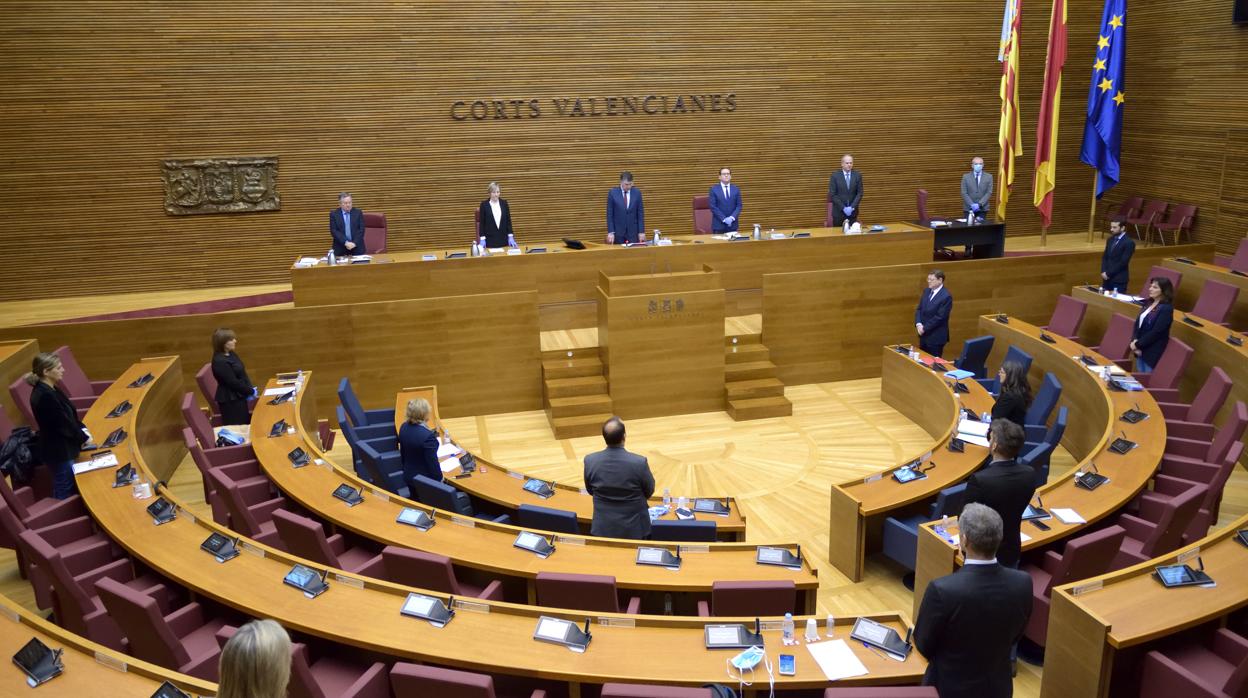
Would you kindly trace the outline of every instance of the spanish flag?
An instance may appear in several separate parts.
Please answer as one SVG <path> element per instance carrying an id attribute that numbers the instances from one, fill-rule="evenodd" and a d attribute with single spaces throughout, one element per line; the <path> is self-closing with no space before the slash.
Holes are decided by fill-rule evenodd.
<path id="1" fill-rule="evenodd" d="M 1001 118 L 999 132 L 999 143 L 1001 147 L 997 216 L 1000 221 L 1006 219 L 1006 207 L 1014 178 L 1014 158 L 1022 154 L 1018 96 L 1017 89 L 1018 82 L 1021 17 L 1021 0 L 1006 0 L 998 60 L 1002 62 L 1002 76 L 1000 88 L 1001 106 Z"/>
<path id="2" fill-rule="evenodd" d="M 1041 98 L 1037 132 L 1037 147 L 1035 164 L 1034 195 L 1034 204 L 1040 212 L 1043 227 L 1047 229 L 1051 223 L 1056 174 L 1056 164 L 1062 72 L 1067 52 L 1067 17 L 1066 0 L 1053 0 L 1044 85 Z"/>

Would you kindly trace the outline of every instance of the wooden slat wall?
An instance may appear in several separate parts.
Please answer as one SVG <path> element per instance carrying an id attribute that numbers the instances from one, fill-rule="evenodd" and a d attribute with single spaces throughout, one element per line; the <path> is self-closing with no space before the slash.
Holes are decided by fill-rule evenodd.
<path id="1" fill-rule="evenodd" d="M 777 368 L 777 376 L 787 384 L 835 381 L 876 376 L 880 374 L 880 345 L 918 342 L 912 319 L 930 264 L 882 267 L 771 274 L 764 275 L 762 340 Z M 951 361 L 958 357 L 964 340 L 979 335 L 978 316 L 993 313 L 1006 313 L 1040 326 L 1048 323 L 1058 296 L 1099 277 L 1100 253 L 1083 252 L 1037 256 L 951 262 L 941 265 L 955 305 L 950 320 L 950 339 L 943 356 Z M 1183 245 L 1176 248 L 1138 248 L 1130 266 L 1134 286 L 1164 257 L 1179 254 L 1203 261 L 1212 260 L 1213 248 L 1209 245 Z"/>
<path id="2" fill-rule="evenodd" d="M 523 241 L 603 232 L 603 198 L 623 168 L 633 170 L 646 199 L 648 227 L 683 233 L 691 229 L 690 196 L 706 192 L 721 164 L 730 164 L 745 196 L 744 223 L 809 226 L 823 220 L 827 179 L 843 152 L 853 152 L 865 179 L 864 216 L 877 222 L 913 218 L 915 188 L 928 188 L 934 214 L 958 210 L 958 179 L 975 153 L 997 170 L 999 1 L 959 0 L 923 5 L 845 0 L 713 4 L 646 1 L 620 6 L 565 2 L 376 3 L 184 2 L 125 0 L 114 3 L 10 3 L 0 33 L 6 98 L 0 103 L 0 143 L 7 160 L 0 179 L 23 221 L 7 230 L 11 268 L 41 270 L 0 278 L 0 299 L 284 281 L 293 256 L 328 248 L 327 215 L 339 190 L 354 191 L 358 207 L 387 213 L 393 251 L 464 241 L 488 181 L 501 181 Z M 281 212 L 175 217 L 163 213 L 159 161 L 165 157 L 279 155 Z M 1064 93 L 1055 232 L 1080 228 L 1086 217 L 1089 174 L 1077 161 L 1083 62 L 1089 63 L 1101 3 L 1085 0 L 1069 8 L 1071 53 Z M 1039 231 L 1029 191 L 1049 7 L 1037 2 L 1025 10 L 1021 84 L 1024 146 L 1009 222 L 1014 233 Z M 554 116 L 549 99 L 556 97 L 734 92 L 738 108 L 732 113 L 570 118 Z M 448 113 L 453 100 L 539 98 L 545 115 L 537 119 L 454 123 Z M 125 275 L 101 275 L 100 268 L 123 268 Z"/>
<path id="3" fill-rule="evenodd" d="M 1227 253 L 1233 253 L 1244 236 L 1248 234 L 1248 128 L 1228 131 L 1228 139 L 1224 154 L 1221 189 L 1218 205 L 1218 247 Z M 1248 70 L 1247 65 L 1241 73 L 1241 78 Z M 1242 53 L 1248 56 L 1248 45 Z M 1248 122 L 1248 117 L 1244 117 L 1243 121 Z"/>
<path id="4" fill-rule="evenodd" d="M 1134 194 L 1199 205 L 1194 238 L 1199 242 L 1216 242 L 1219 252 L 1231 253 L 1248 230 L 1243 213 L 1222 219 L 1219 209 L 1236 200 L 1242 213 L 1246 196 L 1242 174 L 1237 187 L 1225 188 L 1223 173 L 1224 156 L 1232 172 L 1239 173 L 1246 167 L 1242 134 L 1236 138 L 1228 130 L 1245 128 L 1248 116 L 1248 26 L 1231 23 L 1232 3 L 1222 0 L 1175 0 L 1171 2 L 1133 2 L 1129 5 L 1126 111 L 1122 150 L 1122 181 L 1106 197 L 1100 211 Z M 1085 105 L 1090 70 L 1080 80 L 1085 93 L 1073 106 Z"/>
<path id="5" fill-rule="evenodd" d="M 441 416 L 448 417 L 541 409 L 540 352 L 536 291 L 301 308 L 276 308 L 235 312 L 7 328 L 0 329 L 0 340 L 37 338 L 41 347 L 71 346 L 89 377 L 100 380 L 115 377 L 142 357 L 180 355 L 184 389 L 199 393 L 194 374 L 211 358 L 210 336 L 216 327 L 231 327 L 239 336 L 238 352 L 255 384 L 260 385 L 279 371 L 317 370 L 316 401 L 321 417 L 332 418 L 339 378 L 349 377 L 358 396 L 367 408 L 391 407 L 397 390 L 411 385 L 438 385 Z"/>

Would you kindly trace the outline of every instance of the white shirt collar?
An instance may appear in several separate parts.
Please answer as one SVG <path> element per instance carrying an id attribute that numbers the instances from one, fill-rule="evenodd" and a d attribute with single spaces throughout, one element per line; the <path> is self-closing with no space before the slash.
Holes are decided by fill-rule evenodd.
<path id="1" fill-rule="evenodd" d="M 986 560 L 972 559 L 968 558 L 964 560 L 964 565 L 968 566 L 973 565 L 992 565 L 999 564 L 995 557 L 991 560 Z"/>
<path id="2" fill-rule="evenodd" d="M 930 298 L 934 298 L 943 288 L 943 284 L 942 284 L 934 289 L 929 289 L 931 292 Z"/>

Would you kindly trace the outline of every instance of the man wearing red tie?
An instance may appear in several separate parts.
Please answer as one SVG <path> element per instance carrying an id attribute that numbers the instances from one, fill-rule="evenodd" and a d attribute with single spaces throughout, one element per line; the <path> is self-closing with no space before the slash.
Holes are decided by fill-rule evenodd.
<path id="1" fill-rule="evenodd" d="M 927 278 L 928 287 L 921 296 L 915 315 L 915 324 L 921 350 L 935 357 L 941 357 L 943 349 L 949 340 L 948 321 L 953 305 L 953 298 L 943 286 L 944 272 L 938 269 L 930 272 Z"/>
<path id="2" fill-rule="evenodd" d="M 736 232 L 739 228 L 739 218 L 742 208 L 742 199 L 739 187 L 731 184 L 731 169 L 727 167 L 722 167 L 719 172 L 719 183 L 711 187 L 709 191 L 709 207 L 712 213 L 712 233 Z"/>
<path id="3" fill-rule="evenodd" d="M 644 211 L 641 192 L 633 188 L 633 174 L 625 170 L 620 177 L 620 186 L 608 192 L 606 211 L 606 219 L 608 230 L 606 241 L 610 244 L 620 244 L 645 242 L 644 223 Z"/>

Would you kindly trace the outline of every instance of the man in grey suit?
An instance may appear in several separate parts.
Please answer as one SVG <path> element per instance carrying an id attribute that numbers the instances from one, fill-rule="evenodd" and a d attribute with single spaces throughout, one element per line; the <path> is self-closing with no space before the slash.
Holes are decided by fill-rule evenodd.
<path id="1" fill-rule="evenodd" d="M 983 159 L 975 156 L 972 161 L 971 172 L 965 173 L 961 181 L 961 195 L 963 202 L 963 209 L 965 213 L 973 213 L 978 217 L 984 217 L 987 213 L 993 188 L 993 176 L 989 173 L 983 172 Z"/>
<path id="2" fill-rule="evenodd" d="M 833 203 L 833 225 L 842 226 L 847 220 L 851 225 L 857 221 L 859 205 L 863 194 L 862 178 L 859 172 L 853 170 L 853 155 L 845 154 L 841 162 L 841 169 L 830 176 L 828 200 Z"/>
<path id="3" fill-rule="evenodd" d="M 586 490 L 593 496 L 594 512 L 591 527 L 591 535 L 618 538 L 639 539 L 648 538 L 651 530 L 648 508 L 648 499 L 655 491 L 655 482 L 645 457 L 624 450 L 625 430 L 623 422 L 617 417 L 613 417 L 603 424 L 602 433 L 607 447 L 601 451 L 587 455 L 584 460 L 584 480 Z"/>

